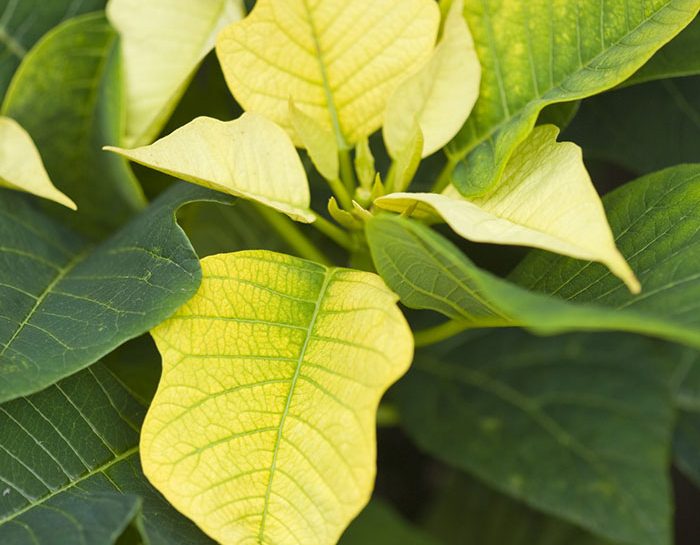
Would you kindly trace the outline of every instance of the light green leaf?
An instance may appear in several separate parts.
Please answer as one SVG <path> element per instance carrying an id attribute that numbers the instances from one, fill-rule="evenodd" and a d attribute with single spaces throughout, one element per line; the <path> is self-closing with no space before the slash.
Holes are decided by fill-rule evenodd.
<path id="1" fill-rule="evenodd" d="M 97 364 L 36 394 L 0 405 L 0 542 L 9 545 L 65 545 L 70 544 L 113 545 L 126 525 L 134 520 L 148 545 L 171 545 L 178 542 L 193 545 L 214 545 L 194 525 L 175 511 L 148 483 L 142 473 L 138 458 L 138 436 L 144 409 L 102 364 Z"/>
<path id="2" fill-rule="evenodd" d="M 385 196 L 376 201 L 377 206 L 393 211 L 402 212 L 417 205 L 416 213 L 441 218 L 462 237 L 477 242 L 508 244 L 536 247 L 577 258 L 602 262 L 635 293 L 640 292 L 640 285 L 626 261 L 617 249 L 602 204 L 583 163 L 580 148 L 572 143 L 555 141 L 560 130 L 551 124 L 536 127 L 527 140 L 518 148 L 508 165 L 498 189 L 486 197 L 465 199 L 451 186 L 443 195 L 428 193 L 401 193 Z"/>
<path id="3" fill-rule="evenodd" d="M 455 0 L 447 15 L 441 40 L 427 64 L 400 84 L 388 102 L 384 120 L 383 137 L 390 155 L 395 158 L 409 145 L 414 133 L 413 125 L 418 122 L 424 139 L 421 157 L 427 157 L 445 146 L 457 133 L 466 121 L 478 97 L 481 74 L 481 69 L 472 38 L 462 13 L 464 0 Z"/>
<path id="4" fill-rule="evenodd" d="M 39 153 L 30 136 L 17 122 L 10 118 L 0 116 L 0 140 L 3 144 L 0 150 L 0 185 L 33 194 L 51 200 L 75 210 L 76 206 L 73 201 L 54 186 L 45 169 Z"/>
<path id="5" fill-rule="evenodd" d="M 34 44 L 48 31 L 66 19 L 85 13 L 102 9 L 106 0 L 81 0 L 77 2 L 73 0 L 0 0 L 0 18 L 2 22 L 0 34 L 0 101 L 4 95 L 14 72 Z"/>
<path id="6" fill-rule="evenodd" d="M 180 183 L 153 203 L 149 208 L 106 241 L 95 246 L 34 209 L 25 195 L 3 189 L 0 201 L 0 315 L 0 402 L 35 392 L 89 365 L 127 340 L 142 334 L 169 316 L 195 293 L 201 274 L 197 258 L 185 236 L 175 223 L 174 214 L 180 206 L 193 200 L 211 200 L 218 197 L 211 192 Z"/>
<path id="7" fill-rule="evenodd" d="M 518 331 L 474 332 L 428 351 L 418 352 L 411 372 L 397 387 L 395 396 L 400 408 L 402 425 L 421 448 L 440 459 L 474 474 L 505 493 L 583 527 L 614 542 L 632 545 L 671 545 L 671 490 L 668 473 L 669 453 L 674 416 L 670 386 L 676 360 L 682 349 L 636 336 L 609 335 L 574 335 L 549 339 L 532 337 Z"/>
<path id="8" fill-rule="evenodd" d="M 314 165 L 318 171 L 326 180 L 335 181 L 339 179 L 339 150 L 332 131 L 326 129 L 313 118 L 309 116 L 296 107 L 292 99 L 290 99 L 290 121 L 298 140 L 307 151 Z"/>
<path id="9" fill-rule="evenodd" d="M 145 474 L 172 504 L 223 545 L 257 542 L 266 545 L 334 545 L 347 525 L 369 501 L 375 474 L 375 414 L 382 393 L 408 369 L 413 351 L 411 331 L 395 304 L 396 298 L 376 275 L 344 269 L 330 269 L 298 258 L 262 251 L 216 255 L 202 260 L 204 278 L 198 294 L 152 333 L 163 356 L 164 374 L 144 425 L 141 444 Z"/>
<path id="10" fill-rule="evenodd" d="M 567 0 L 554 0 L 543 2 L 524 2 L 520 0 L 484 0 L 465 4 L 465 15 L 475 41 L 483 71 L 480 96 L 469 119 L 447 150 L 453 164 L 458 164 L 451 179 L 462 194 L 473 195 L 486 193 L 498 182 L 512 153 L 529 134 L 541 110 L 547 105 L 591 96 L 623 82 L 648 60 L 652 54 L 690 23 L 700 10 L 700 0 L 652 0 L 640 3 L 625 0 L 587 1 L 573 4 Z"/>
<path id="11" fill-rule="evenodd" d="M 367 137 L 358 142 L 355 148 L 355 169 L 357 173 L 359 183 L 361 188 L 366 191 L 371 191 L 373 185 L 377 174 L 375 163 L 375 159 L 372 152 Z"/>
<path id="12" fill-rule="evenodd" d="M 216 34 L 227 25 L 243 17 L 244 11 L 242 0 L 129 0 L 110 0 L 107 9 L 108 18 L 121 35 L 124 63 L 127 103 L 126 135 L 124 139 L 125 146 L 134 147 L 149 144 L 157 137 L 182 95 L 196 68 L 209 51 L 213 50 Z"/>
<path id="13" fill-rule="evenodd" d="M 406 521 L 387 503 L 374 499 L 352 524 L 340 540 L 339 545 L 439 545 L 436 541 L 413 525 Z"/>
<path id="14" fill-rule="evenodd" d="M 700 134 L 700 76 L 664 80 L 612 91 L 583 102 L 579 114 L 566 131 L 566 136 L 581 145 L 586 159 L 611 162 L 639 175 L 684 163 L 700 162 L 700 148 L 697 144 Z"/>
<path id="15" fill-rule="evenodd" d="M 284 213 L 298 221 L 312 223 L 316 217 L 310 210 L 310 196 L 308 182 L 304 168 L 291 140 L 282 129 L 261 115 L 247 113 L 236 120 L 226 122 L 204 117 L 198 118 L 151 145 L 131 150 L 113 147 L 105 148 L 146 166 L 205 187 L 258 202 Z"/>
<path id="16" fill-rule="evenodd" d="M 405 148 L 399 151 L 389 172 L 386 187 L 386 191 L 403 191 L 409 187 L 420 165 L 421 159 L 421 154 L 424 143 L 423 135 L 420 126 L 414 121 L 410 137 Z"/>
<path id="17" fill-rule="evenodd" d="M 381 127 L 387 101 L 402 80 L 422 66 L 434 48 L 439 24 L 439 10 L 435 0 L 352 0 L 322 0 L 312 3 L 305 0 L 259 0 L 248 17 L 224 30 L 217 39 L 217 51 L 230 89 L 244 109 L 265 115 L 286 129 L 295 138 L 289 116 L 288 103 L 290 96 L 300 109 L 334 134 L 339 148 L 348 148 Z"/>
<path id="18" fill-rule="evenodd" d="M 655 80 L 700 74 L 700 18 L 696 17 L 684 30 L 669 43 L 656 53 L 643 67 L 624 83 L 625 86 Z"/>
<path id="19" fill-rule="evenodd" d="M 45 209 L 63 223 L 72 227 L 90 239 L 101 239 L 112 233 L 146 204 L 143 193 L 125 160 L 104 153 L 101 149 L 105 144 L 118 144 L 122 133 L 123 109 L 117 36 L 101 13 L 84 15 L 67 21 L 46 34 L 24 59 L 11 84 L 2 107 L 3 114 L 14 119 L 30 134 L 38 149 L 51 180 L 74 200 L 78 207 L 78 214 L 47 202 Z"/>

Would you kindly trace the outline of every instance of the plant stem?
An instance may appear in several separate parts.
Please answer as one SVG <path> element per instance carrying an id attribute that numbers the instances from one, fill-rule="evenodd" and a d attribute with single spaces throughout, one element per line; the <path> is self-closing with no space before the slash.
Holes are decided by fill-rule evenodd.
<path id="1" fill-rule="evenodd" d="M 326 265 L 332 265 L 329 259 L 321 252 L 316 247 L 301 231 L 295 223 L 286 216 L 264 205 L 256 204 L 256 209 L 277 233 L 297 252 L 299 256 L 312 261 Z"/>
<path id="2" fill-rule="evenodd" d="M 433 345 L 452 337 L 472 327 L 472 324 L 463 321 L 451 320 L 437 326 L 422 330 L 414 333 L 415 347 L 423 347 Z"/>
<path id="3" fill-rule="evenodd" d="M 333 193 L 337 199 L 343 209 L 347 211 L 351 211 L 353 207 L 352 203 L 352 199 L 346 187 L 340 179 L 332 180 L 327 180 L 327 181 Z"/>
<path id="4" fill-rule="evenodd" d="M 441 193 L 451 182 L 451 176 L 455 168 L 457 161 L 449 157 L 447 161 L 438 178 L 432 188 L 430 192 L 437 193 Z"/>
<path id="5" fill-rule="evenodd" d="M 339 155 L 341 178 L 344 183 L 347 190 L 350 194 L 353 194 L 356 187 L 356 179 L 350 155 L 350 150 L 340 148 Z"/>
<path id="6" fill-rule="evenodd" d="M 316 219 L 312 224 L 312 226 L 342 247 L 352 252 L 356 249 L 355 245 L 348 233 L 325 218 L 318 214 L 316 214 Z"/>

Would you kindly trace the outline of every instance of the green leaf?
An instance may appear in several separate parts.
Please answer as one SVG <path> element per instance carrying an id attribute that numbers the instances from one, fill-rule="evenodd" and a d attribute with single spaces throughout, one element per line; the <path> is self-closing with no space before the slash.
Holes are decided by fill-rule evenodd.
<path id="1" fill-rule="evenodd" d="M 118 144 L 123 130 L 122 84 L 116 34 L 110 27 L 102 14 L 88 14 L 68 21 L 48 33 L 24 59 L 12 82 L 3 105 L 3 113 L 19 122 L 33 138 L 51 178 L 59 189 L 70 195 L 80 209 L 77 214 L 65 211 L 51 204 L 45 206 L 64 223 L 73 227 L 92 239 L 102 238 L 122 224 L 144 205 L 143 194 L 126 161 L 105 153 L 100 149 L 107 144 Z"/>
<path id="2" fill-rule="evenodd" d="M 325 129 L 332 132 L 340 149 L 349 148 L 381 127 L 387 101 L 402 80 L 422 66 L 433 50 L 439 26 L 439 10 L 434 0 L 352 0 L 322 0 L 311 3 L 306 0 L 257 0 L 255 7 L 245 19 L 228 27 L 218 35 L 216 48 L 229 88 L 245 110 L 265 115 L 287 130 L 295 138 L 290 121 L 288 103 L 291 97 L 299 109 L 314 119 Z"/>
<path id="3" fill-rule="evenodd" d="M 654 0 L 646 2 L 629 2 L 625 0 L 589 1 L 578 3 L 574 7 L 568 2 L 524 2 L 520 0 L 485 0 L 466 3 L 465 14 L 475 40 L 483 71 L 480 96 L 470 118 L 448 148 L 448 154 L 456 167 L 451 179 L 464 196 L 486 193 L 497 183 L 513 151 L 529 134 L 541 110 L 547 105 L 584 98 L 608 89 L 628 78 L 658 49 L 684 28 L 700 10 L 699 0 Z"/>
<path id="4" fill-rule="evenodd" d="M 4 95 L 13 74 L 30 49 L 45 33 L 65 19 L 87 12 L 102 9 L 106 0 L 0 0 L 0 101 Z"/>
<path id="5" fill-rule="evenodd" d="M 570 142 L 556 142 L 560 130 L 552 125 L 543 125 L 535 128 L 516 151 L 505 169 L 501 183 L 497 189 L 485 197 L 464 199 L 452 185 L 441 194 L 429 193 L 394 193 L 376 200 L 376 206 L 397 212 L 413 210 L 413 214 L 443 219 L 460 236 L 476 242 L 507 244 L 536 247 L 580 259 L 599 261 L 604 264 L 636 294 L 641 289 L 634 273 L 616 247 L 600 198 L 583 163 L 581 149 Z"/>
<path id="6" fill-rule="evenodd" d="M 674 453 L 675 463 L 682 472 L 698 486 L 700 486 L 700 352 L 688 349 L 681 360 L 677 376 L 679 385 L 675 398 L 678 414 L 674 439 Z"/>
<path id="7" fill-rule="evenodd" d="M 625 86 L 654 80 L 700 74 L 700 18 L 696 17 L 693 22 L 669 43 L 660 50 L 638 71 L 624 83 Z"/>
<path id="8" fill-rule="evenodd" d="M 316 216 L 310 209 L 310 195 L 308 181 L 303 165 L 288 135 L 278 126 L 261 115 L 246 113 L 236 120 L 225 122 L 205 117 L 200 117 L 150 145 L 130 150 L 108 146 L 106 150 L 114 152 L 145 166 L 208 188 L 258 202 L 288 215 L 293 219 L 307 223 L 313 222 Z"/>
<path id="9" fill-rule="evenodd" d="M 468 334 L 429 351 L 419 351 L 411 373 L 398 385 L 396 395 L 404 427 L 421 447 L 438 458 L 476 475 L 503 492 L 617 542 L 633 545 L 671 545 L 671 491 L 668 477 L 669 451 L 674 417 L 670 385 L 675 363 L 682 349 L 634 336 L 610 335 L 576 335 L 547 339 L 532 337 L 518 331 Z"/>
<path id="10" fill-rule="evenodd" d="M 443 479 L 445 482 L 428 509 L 423 525 L 446 545 L 607 545 L 602 539 L 596 538 L 574 526 L 558 519 L 541 514 L 516 501 L 485 486 L 461 473 L 454 472 Z"/>
<path id="11" fill-rule="evenodd" d="M 340 540 L 339 545 L 438 545 L 438 542 L 405 520 L 388 504 L 380 500 L 373 500 L 351 525 Z"/>
<path id="12" fill-rule="evenodd" d="M 176 542 L 197 545 L 212 545 L 211 541 L 180 515 L 145 481 L 138 459 L 138 437 L 144 409 L 101 364 L 97 364 L 36 394 L 0 405 L 0 542 L 7 544 L 62 545 L 76 543 L 91 545 L 111 545 L 134 516 L 149 545 L 171 545 Z"/>
<path id="13" fill-rule="evenodd" d="M 4 142 L 0 153 L 0 186 L 8 187 L 16 190 L 23 191 L 51 200 L 75 210 L 76 206 L 70 198 L 55 188 L 46 171 L 38 151 L 28 133 L 15 121 L 10 118 L 0 116 L 0 141 Z"/>
<path id="14" fill-rule="evenodd" d="M 375 416 L 382 393 L 407 370 L 414 352 L 411 332 L 396 304 L 396 298 L 376 275 L 347 269 L 331 269 L 298 258 L 262 251 L 216 255 L 202 260 L 203 281 L 198 294 L 152 333 L 163 358 L 163 377 L 144 424 L 141 442 L 144 473 L 176 508 L 194 520 L 204 531 L 225 545 L 252 542 L 270 545 L 334 545 L 348 524 L 368 502 L 376 473 Z"/>
<path id="15" fill-rule="evenodd" d="M 586 159 L 594 159 L 612 162 L 640 175 L 683 163 L 700 162 L 700 148 L 697 144 L 700 133 L 700 77 L 689 77 L 654 82 L 610 92 L 583 102 L 579 114 L 567 130 L 566 136 L 582 146 Z"/>
<path id="16" fill-rule="evenodd" d="M 35 392 L 89 365 L 125 341 L 143 333 L 166 318 L 195 293 L 201 274 L 197 258 L 186 238 L 175 222 L 174 213 L 181 205 L 194 200 L 216 199 L 216 194 L 182 184 L 170 190 L 112 237 L 95 247 L 34 209 L 24 195 L 4 190 L 0 202 L 0 263 L 0 400 L 4 401 Z"/>
<path id="17" fill-rule="evenodd" d="M 188 0 L 110 0 L 107 10 L 109 20 L 119 32 L 122 40 L 127 101 L 127 113 L 125 146 L 132 147 L 150 144 L 158 135 L 184 92 L 197 67 L 209 51 L 213 49 L 216 36 L 226 25 L 243 17 L 244 11 L 242 0 L 211 0 L 195 2 Z"/>

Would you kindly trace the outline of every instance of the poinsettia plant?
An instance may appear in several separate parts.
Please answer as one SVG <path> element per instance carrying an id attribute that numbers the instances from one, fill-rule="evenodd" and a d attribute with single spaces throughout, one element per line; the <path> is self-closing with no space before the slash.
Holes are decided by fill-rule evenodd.
<path id="1" fill-rule="evenodd" d="M 516 0 L 104 0 L 3 0 L 0 21 L 0 140 L 0 544 L 154 544 L 293 545 L 414 544 L 672 544 L 671 451 L 686 479 L 700 483 L 698 367 L 700 343 L 700 173 L 698 145 L 700 100 L 700 0 L 525 2 Z"/>

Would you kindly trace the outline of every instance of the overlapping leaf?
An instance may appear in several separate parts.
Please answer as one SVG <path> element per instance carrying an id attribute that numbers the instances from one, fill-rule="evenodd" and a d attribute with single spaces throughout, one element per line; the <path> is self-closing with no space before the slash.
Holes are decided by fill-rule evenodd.
<path id="1" fill-rule="evenodd" d="M 201 274 L 197 258 L 186 238 L 175 222 L 174 213 L 182 205 L 193 200 L 216 199 L 211 192 L 183 184 L 167 192 L 149 208 L 106 241 L 95 247 L 35 209 L 24 195 L 3 189 L 0 201 L 0 381 L 0 400 L 4 401 L 35 392 L 89 365 L 125 341 L 143 333 L 166 318 L 195 293 Z"/>
<path id="2" fill-rule="evenodd" d="M 630 76 L 661 47 L 692 21 L 700 9 L 699 0 L 655 0 L 644 2 L 617 0 L 577 2 L 573 4 L 567 0 L 524 2 L 520 0 L 485 0 L 465 3 L 465 14 L 476 43 L 483 70 L 480 97 L 470 118 L 451 144 L 448 153 L 457 167 L 451 179 L 462 194 L 471 195 L 488 192 L 499 179 L 511 154 L 530 132 L 540 111 L 547 105 L 587 97 L 619 84 Z"/>
<path id="3" fill-rule="evenodd" d="M 281 254 L 259 251 L 212 256 L 201 261 L 205 276 L 198 294 L 152 333 L 163 356 L 164 374 L 145 422 L 141 442 L 144 473 L 175 507 L 193 519 L 204 531 L 225 545 L 253 542 L 268 545 L 335 545 L 343 530 L 369 500 L 375 475 L 375 417 L 379 400 L 385 389 L 405 372 L 412 358 L 412 337 L 391 293 L 376 275 L 343 269 L 333 269 Z"/>

